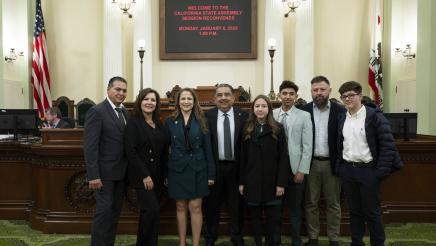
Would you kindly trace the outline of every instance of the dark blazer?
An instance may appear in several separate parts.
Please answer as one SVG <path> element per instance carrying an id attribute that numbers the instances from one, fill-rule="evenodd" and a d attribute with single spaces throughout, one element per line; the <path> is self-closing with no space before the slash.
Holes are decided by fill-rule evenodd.
<path id="1" fill-rule="evenodd" d="M 275 195 L 277 186 L 286 187 L 291 172 L 289 162 L 286 138 L 283 127 L 282 126 L 277 140 L 272 137 L 272 129 L 267 125 L 265 125 L 263 131 L 260 135 L 257 142 L 252 137 L 242 142 L 240 180 L 240 185 L 244 185 L 244 193 L 243 195 L 246 202 L 255 203 L 259 203 L 271 201 L 277 198 Z"/>
<path id="2" fill-rule="evenodd" d="M 234 154 L 235 162 L 239 165 L 240 161 L 240 157 L 241 141 L 243 133 L 244 126 L 246 121 L 248 117 L 248 113 L 247 112 L 236 107 L 233 107 L 234 117 L 235 130 L 234 135 Z M 207 118 L 210 131 L 213 150 L 214 160 L 216 161 L 216 165 L 218 165 L 219 158 L 218 143 L 217 122 L 218 112 L 218 108 L 216 107 L 209 110 L 205 113 L 206 118 Z"/>
<path id="3" fill-rule="evenodd" d="M 127 160 L 124 153 L 123 143 L 124 127 L 119 121 L 118 117 L 106 98 L 104 101 L 90 108 L 87 113 L 86 118 L 84 132 L 84 154 L 87 172 L 87 176 L 89 180 L 94 180 L 99 178 L 103 180 L 121 180 L 125 178 L 127 164 Z M 128 117 L 126 108 L 122 108 L 125 119 Z"/>
<path id="4" fill-rule="evenodd" d="M 168 148 L 166 141 L 165 132 L 161 124 L 156 124 L 156 131 L 160 131 L 163 138 L 159 140 L 165 142 L 161 147 L 163 149 L 156 149 L 157 145 L 153 144 L 153 139 L 150 138 L 151 132 L 152 131 L 146 124 L 143 118 L 135 117 L 131 117 L 127 122 L 124 134 L 124 146 L 128 162 L 128 176 L 130 185 L 135 188 L 144 188 L 143 179 L 149 176 L 152 178 L 156 188 L 158 188 L 161 175 L 164 171 L 164 165 L 166 162 L 168 154 Z"/>
<path id="5" fill-rule="evenodd" d="M 365 129 L 367 142 L 375 165 L 375 174 L 377 178 L 381 179 L 387 176 L 391 173 L 399 169 L 404 165 L 397 150 L 389 122 L 383 115 L 380 109 L 364 106 L 366 108 Z M 342 135 L 344 125 L 346 118 L 346 113 L 340 115 L 338 129 L 338 157 L 337 164 L 338 170 L 341 163 L 343 163 L 343 156 L 342 158 L 344 136 Z"/>
<path id="6" fill-rule="evenodd" d="M 338 151 L 337 148 L 337 143 L 338 137 L 337 139 L 338 125 L 338 119 L 341 114 L 345 114 L 346 110 L 345 107 L 337 103 L 330 101 L 330 108 L 328 126 L 328 134 L 329 154 L 332 174 L 337 175 L 336 170 L 336 163 Z M 315 125 L 313 113 L 313 106 L 314 108 L 313 102 L 311 102 L 301 107 L 301 109 L 310 113 L 313 127 L 313 146 L 315 146 Z M 313 147 L 314 152 L 315 147 Z"/>
<path id="7" fill-rule="evenodd" d="M 188 153 L 186 153 L 183 121 L 180 117 L 174 120 L 170 117 L 166 119 L 165 124 L 167 139 L 170 145 L 170 152 L 167 164 L 167 168 L 177 172 L 181 172 L 189 165 L 193 170 L 198 171 L 205 169 L 207 169 L 208 179 L 215 180 L 216 169 L 213 157 L 210 135 L 210 131 L 204 134 L 201 130 L 199 122 L 193 116 L 189 133 L 189 139 L 193 149 Z"/>
<path id="8" fill-rule="evenodd" d="M 66 121 L 62 119 L 60 119 L 58 123 L 55 127 L 56 128 L 72 128 L 72 127 L 69 122 Z"/>

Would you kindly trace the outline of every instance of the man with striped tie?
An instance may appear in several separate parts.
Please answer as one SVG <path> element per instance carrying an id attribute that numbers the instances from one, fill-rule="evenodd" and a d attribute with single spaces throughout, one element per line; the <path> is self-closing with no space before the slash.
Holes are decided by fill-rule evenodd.
<path id="1" fill-rule="evenodd" d="M 233 87 L 228 84 L 220 84 L 216 86 L 215 97 L 216 108 L 215 107 L 206 112 L 212 142 L 214 157 L 216 162 L 217 172 L 216 182 L 211 188 L 210 194 L 206 201 L 205 226 L 205 236 L 206 245 L 214 245 L 217 235 L 220 216 L 220 207 L 225 200 L 227 204 L 227 210 L 230 216 L 229 231 L 231 241 L 233 245 L 243 245 L 242 235 L 243 213 L 242 208 L 243 204 L 238 189 L 239 181 L 240 149 L 244 126 L 248 116 L 248 113 L 232 105 L 235 99 Z"/>

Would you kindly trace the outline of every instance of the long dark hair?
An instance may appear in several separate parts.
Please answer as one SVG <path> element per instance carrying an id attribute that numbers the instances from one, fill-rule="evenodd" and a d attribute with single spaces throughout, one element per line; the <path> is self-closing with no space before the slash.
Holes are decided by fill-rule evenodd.
<path id="1" fill-rule="evenodd" d="M 270 126 L 272 130 L 272 134 L 273 138 L 277 140 L 278 139 L 278 135 L 280 131 L 280 127 L 278 123 L 275 119 L 274 119 L 272 110 L 273 112 L 272 104 L 268 97 L 264 95 L 258 95 L 253 101 L 251 108 L 251 113 L 250 111 L 249 117 L 245 126 L 244 133 L 244 138 L 242 139 L 246 140 L 250 138 L 253 131 L 254 131 L 257 121 L 257 117 L 254 112 L 254 106 L 257 100 L 259 99 L 263 99 L 267 102 L 268 108 L 268 116 L 267 114 L 265 123 Z"/>
<path id="2" fill-rule="evenodd" d="M 193 89 L 189 88 L 183 88 L 177 93 L 176 98 L 176 106 L 175 110 L 172 114 L 171 116 L 173 120 L 175 120 L 179 117 L 181 113 L 180 104 L 180 97 L 182 93 L 186 91 L 190 93 L 194 99 L 192 111 L 191 113 L 194 113 L 195 118 L 196 118 L 200 125 L 200 127 L 203 133 L 207 133 L 208 129 L 207 123 L 202 110 L 199 103 L 198 98 L 196 94 Z"/>
<path id="3" fill-rule="evenodd" d="M 142 100 L 150 93 L 154 93 L 156 97 L 156 107 L 152 114 L 153 123 L 160 124 L 160 97 L 159 93 L 155 90 L 151 88 L 147 88 L 142 90 L 141 90 L 137 96 L 135 101 L 134 103 L 132 115 L 139 118 L 144 119 L 144 116 L 141 107 Z"/>

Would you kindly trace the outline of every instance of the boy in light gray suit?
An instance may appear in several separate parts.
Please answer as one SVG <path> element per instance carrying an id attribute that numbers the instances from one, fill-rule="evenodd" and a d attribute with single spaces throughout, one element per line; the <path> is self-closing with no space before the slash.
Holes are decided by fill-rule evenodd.
<path id="1" fill-rule="evenodd" d="M 294 104 L 298 97 L 298 86 L 292 81 L 284 80 L 280 86 L 279 97 L 282 103 L 281 107 L 273 111 L 274 118 L 284 126 L 288 144 L 290 165 L 292 172 L 289 178 L 288 187 L 285 193 L 285 197 L 289 207 L 292 241 L 292 246 L 300 246 L 302 242 L 300 235 L 300 231 L 302 219 L 302 209 L 305 187 L 305 177 L 309 172 L 312 155 L 313 141 L 313 133 L 311 119 L 309 113 L 296 108 Z"/>

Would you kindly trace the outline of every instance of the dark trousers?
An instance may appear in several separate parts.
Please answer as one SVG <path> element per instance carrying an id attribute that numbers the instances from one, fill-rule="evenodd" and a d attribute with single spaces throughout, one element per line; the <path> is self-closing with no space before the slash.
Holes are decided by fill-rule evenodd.
<path id="1" fill-rule="evenodd" d="M 363 242 L 363 238 L 365 231 L 365 221 L 367 224 L 370 235 L 370 242 L 372 246 L 380 246 L 384 245 L 385 237 L 384 229 L 381 220 L 381 213 L 379 191 L 379 181 L 376 177 L 375 172 L 375 168 L 369 167 L 354 167 L 350 164 L 345 163 L 341 165 L 340 174 L 349 209 L 350 217 L 350 228 L 352 240 L 351 245 L 360 246 L 366 245 Z"/>
<path id="2" fill-rule="evenodd" d="M 125 184 L 124 180 L 118 180 L 116 181 L 102 181 L 103 187 L 99 190 L 95 192 L 96 205 L 96 209 L 95 214 L 93 218 L 92 230 L 91 235 L 91 246 L 107 246 L 114 245 L 118 222 L 121 211 L 124 198 L 125 194 Z"/>
<path id="3" fill-rule="evenodd" d="M 262 228 L 262 214 L 265 214 L 266 219 L 265 244 L 267 246 L 275 246 L 280 245 L 281 227 L 281 215 L 282 205 L 264 205 L 254 206 L 248 205 L 251 217 L 252 230 L 254 239 L 257 246 L 262 246 L 263 229 Z"/>
<path id="4" fill-rule="evenodd" d="M 144 189 L 136 189 L 138 199 L 138 203 L 140 207 L 140 212 L 138 222 L 137 240 L 136 245 L 139 246 L 158 246 L 159 221 L 159 213 L 160 209 L 159 204 L 157 192 L 153 190 L 149 191 Z"/>
<path id="5" fill-rule="evenodd" d="M 229 217 L 229 232 L 231 240 L 234 245 L 243 245 L 242 235 L 241 234 L 243 223 L 243 203 L 238 188 L 238 168 L 234 162 L 220 162 L 218 164 L 218 169 L 216 182 L 210 189 L 210 193 L 206 201 L 205 212 L 205 238 L 206 242 L 211 243 L 216 241 L 220 217 L 220 209 L 224 200 L 227 205 L 227 210 Z"/>
<path id="6" fill-rule="evenodd" d="M 298 246 L 302 245 L 301 235 L 301 227 L 302 221 L 303 207 L 305 188 L 306 180 L 307 176 L 306 174 L 303 183 L 295 183 L 293 180 L 293 176 L 292 174 L 288 182 L 288 186 L 285 192 L 285 198 L 288 205 L 290 222 L 291 226 L 292 246 Z"/>

